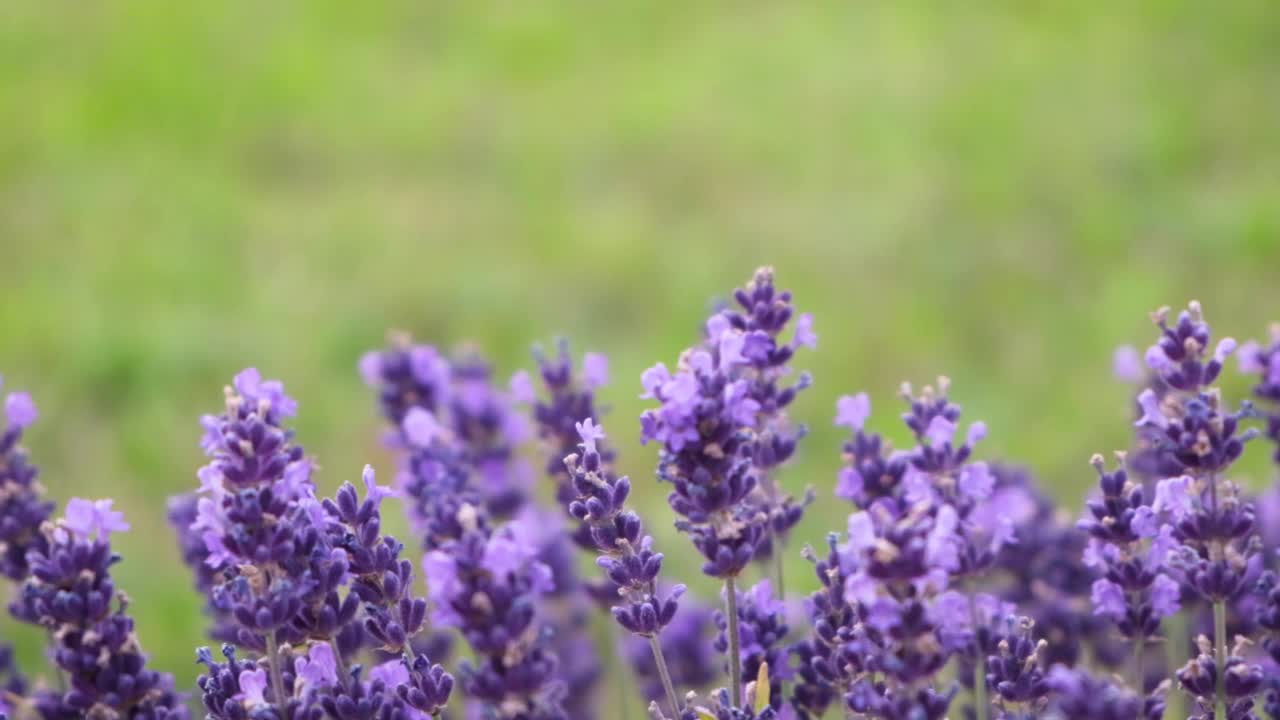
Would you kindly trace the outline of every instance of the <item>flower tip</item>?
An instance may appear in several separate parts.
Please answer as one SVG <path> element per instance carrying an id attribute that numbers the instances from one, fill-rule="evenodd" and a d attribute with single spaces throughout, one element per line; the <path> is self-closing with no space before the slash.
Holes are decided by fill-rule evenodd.
<path id="1" fill-rule="evenodd" d="M 8 422 L 12 427 L 25 428 L 34 423 L 38 417 L 38 412 L 34 402 L 29 394 L 25 392 L 14 392 L 7 396 L 5 402 L 5 411 Z"/>

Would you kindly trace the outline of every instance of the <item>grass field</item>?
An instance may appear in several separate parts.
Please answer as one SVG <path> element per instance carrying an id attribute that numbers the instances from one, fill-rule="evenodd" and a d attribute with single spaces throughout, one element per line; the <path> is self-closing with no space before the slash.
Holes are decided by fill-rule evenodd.
<path id="1" fill-rule="evenodd" d="M 219 407 L 222 385 L 245 364 L 282 378 L 302 403 L 299 438 L 320 460 L 324 487 L 355 478 L 364 461 L 391 468 L 377 446 L 374 409 L 354 370 L 357 355 L 397 327 L 444 346 L 475 340 L 508 372 L 528 365 L 528 346 L 562 335 L 613 358 L 610 427 L 656 526 L 670 535 L 651 448 L 638 447 L 639 371 L 687 346 L 709 305 L 766 262 L 816 318 L 820 350 L 802 359 L 817 381 L 795 410 L 814 430 L 785 482 L 831 490 L 840 438 L 829 426 L 838 393 L 871 391 L 880 427 L 895 424 L 897 383 L 951 375 L 956 398 L 992 428 L 985 455 L 1029 463 L 1054 494 L 1075 504 L 1091 476 L 1086 457 L 1127 443 L 1127 389 L 1109 378 L 1112 347 L 1151 338 L 1146 311 L 1198 297 L 1222 332 L 1256 337 L 1280 312 L 1280 16 L 1271 2 L 999 3 L 305 3 L 17 2 L 0 3 L 0 359 L 8 386 L 32 389 L 44 413 L 28 442 L 53 496 L 115 496 L 136 528 L 120 540 L 119 583 L 133 595 L 141 636 L 157 662 L 190 685 L 202 623 L 163 517 L 165 496 L 195 486 L 199 413 Z M 828 502 L 801 529 L 808 542 L 843 526 L 844 509 Z M 0 634 L 17 633 L 29 658 L 38 657 L 34 638 L 3 619 Z M 1258 457 L 1245 468 L 1261 483 L 1269 472 Z"/>

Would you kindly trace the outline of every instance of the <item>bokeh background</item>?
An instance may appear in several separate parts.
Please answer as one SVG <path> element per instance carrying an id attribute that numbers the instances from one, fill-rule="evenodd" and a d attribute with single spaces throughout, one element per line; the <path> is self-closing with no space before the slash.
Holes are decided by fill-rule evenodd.
<path id="1" fill-rule="evenodd" d="M 246 364 L 283 379 L 303 406 L 296 426 L 329 489 L 371 461 L 386 472 L 372 401 L 355 374 L 356 358 L 396 327 L 448 348 L 468 339 L 484 347 L 504 374 L 529 365 L 529 346 L 562 335 L 613 358 L 609 427 L 663 544 L 690 570 L 652 475 L 656 450 L 638 446 L 639 371 L 688 345 L 709 307 L 766 262 L 816 320 L 821 347 L 800 360 L 817 378 L 794 412 L 814 430 L 784 482 L 831 492 L 841 437 L 829 426 L 838 393 L 872 392 L 878 427 L 895 429 L 897 383 L 952 376 L 955 397 L 992 429 L 982 454 L 1026 463 L 1071 508 L 1092 478 L 1085 458 L 1128 442 L 1129 389 L 1110 378 L 1111 351 L 1120 342 L 1149 342 L 1148 310 L 1198 297 L 1221 332 L 1257 337 L 1280 312 L 1280 19 L 1272 2 L 996 3 L 260 3 L 0 2 L 0 365 L 9 387 L 33 390 L 44 414 L 28 442 L 53 496 L 114 496 L 135 528 L 120 540 L 119 583 L 132 594 L 141 636 L 156 662 L 190 685 L 203 622 L 164 519 L 165 497 L 195 485 L 199 413 L 219 408 L 223 383 Z M 828 501 L 799 532 L 809 542 L 843 526 L 844 509 Z M 38 663 L 36 638 L 0 617 L 0 636 L 15 636 Z M 1259 447 L 1245 470 L 1257 484 L 1270 478 Z"/>

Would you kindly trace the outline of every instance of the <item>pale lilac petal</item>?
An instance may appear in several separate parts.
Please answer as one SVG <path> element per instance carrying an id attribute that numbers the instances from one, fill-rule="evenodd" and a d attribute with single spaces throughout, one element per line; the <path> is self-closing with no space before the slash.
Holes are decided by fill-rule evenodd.
<path id="1" fill-rule="evenodd" d="M 811 349 L 816 349 L 818 338 L 813 329 L 813 316 L 809 313 L 803 313 L 797 318 L 794 339 L 795 346 L 800 347 L 807 347 Z"/>
<path id="2" fill-rule="evenodd" d="M 519 370 L 511 378 L 509 384 L 509 390 L 512 398 L 516 403 L 525 404 L 531 404 L 536 401 L 536 394 L 530 374 L 524 370 Z"/>
<path id="3" fill-rule="evenodd" d="M 864 480 L 860 472 L 852 467 L 846 467 L 841 469 L 838 475 L 838 483 L 835 490 L 835 495 L 846 500 L 855 500 L 861 497 L 865 488 Z"/>
<path id="4" fill-rule="evenodd" d="M 1180 584 L 1165 574 L 1159 574 L 1153 583 L 1151 591 L 1151 605 L 1153 613 L 1158 617 L 1166 617 L 1176 614 L 1180 609 L 1181 591 Z"/>
<path id="5" fill-rule="evenodd" d="M 588 417 L 581 422 L 575 423 L 575 427 L 582 441 L 581 445 L 586 453 L 594 453 L 598 452 L 596 442 L 605 438 L 605 434 L 601 426 L 595 424 L 592 418 Z"/>
<path id="6" fill-rule="evenodd" d="M 871 408 L 870 400 L 867 393 L 863 392 L 853 396 L 847 395 L 840 397 L 837 403 L 837 412 L 834 424 L 838 426 L 845 426 L 855 431 L 861 430 L 870 414 Z"/>
<path id="7" fill-rule="evenodd" d="M 1246 374 L 1258 374 L 1262 373 L 1264 369 L 1260 359 L 1261 347 L 1257 341 L 1250 340 L 1242 344 L 1236 354 L 1239 371 Z"/>
<path id="8" fill-rule="evenodd" d="M 1133 383 L 1141 382 L 1145 376 L 1142 360 L 1136 348 L 1129 345 L 1122 345 L 1114 350 L 1112 368 L 1114 377 L 1124 382 Z"/>
<path id="9" fill-rule="evenodd" d="M 1111 618 L 1115 620 L 1122 620 L 1126 612 L 1126 606 L 1125 593 L 1120 586 L 1106 579 L 1098 579 L 1093 583 L 1091 591 L 1091 598 L 1094 608 L 1094 614 Z"/>
<path id="10" fill-rule="evenodd" d="M 240 674 L 238 679 L 243 702 L 246 706 L 255 707 L 266 704 L 265 695 L 267 684 L 267 673 L 261 669 L 253 670 L 243 670 Z"/>
<path id="11" fill-rule="evenodd" d="M 1213 359 L 1219 363 L 1223 363 L 1230 354 L 1235 351 L 1237 344 L 1236 340 L 1228 337 L 1223 339 L 1218 342 L 1215 348 Z"/>
<path id="12" fill-rule="evenodd" d="M 410 683 L 410 676 L 409 671 L 402 659 L 397 658 L 374 666 L 369 672 L 369 679 L 373 682 L 381 681 L 386 688 L 395 688 Z"/>
<path id="13" fill-rule="evenodd" d="M 660 389 L 671 380 L 671 375 L 663 363 L 659 363 L 643 371 L 641 378 L 641 384 L 645 391 L 640 397 L 643 399 L 660 399 L 658 396 Z"/>
<path id="14" fill-rule="evenodd" d="M 409 409 L 404 418 L 402 425 L 406 437 L 410 443 L 416 447 L 423 448 L 429 447 L 443 432 L 443 428 L 432 413 L 420 407 L 414 407 Z"/>
<path id="15" fill-rule="evenodd" d="M 371 351 L 363 354 L 358 363 L 358 371 L 363 381 L 368 387 L 375 388 L 379 386 L 382 380 L 382 362 L 381 353 L 376 351 Z"/>
<path id="16" fill-rule="evenodd" d="M 1157 513 L 1169 512 L 1175 520 L 1180 520 L 1194 509 L 1194 500 L 1192 492 L 1194 479 L 1186 475 L 1177 477 L 1164 479 L 1157 483 L 1155 497 L 1152 506 L 1152 510 Z"/>
<path id="17" fill-rule="evenodd" d="M 17 392 L 7 395 L 5 402 L 5 409 L 6 417 L 10 426 L 17 428 L 26 428 L 35 422 L 38 417 L 38 411 L 32 398 L 27 392 Z"/>
<path id="18" fill-rule="evenodd" d="M 1141 417 L 1134 425 L 1138 426 L 1151 425 L 1162 429 L 1167 427 L 1170 421 L 1161 413 L 1160 402 L 1153 389 L 1147 388 L 1139 394 L 1137 401 L 1143 413 Z"/>
<path id="19" fill-rule="evenodd" d="M 924 435 L 924 441 L 926 445 L 935 448 L 939 447 L 950 442 L 955 433 L 955 424 L 944 417 L 940 415 L 934 417 L 930 422 Z"/>
<path id="20" fill-rule="evenodd" d="M 583 362 L 583 383 L 586 388 L 591 389 L 602 387 L 608 383 L 609 373 L 609 365 L 607 356 L 601 353 L 589 352 L 584 355 Z"/>

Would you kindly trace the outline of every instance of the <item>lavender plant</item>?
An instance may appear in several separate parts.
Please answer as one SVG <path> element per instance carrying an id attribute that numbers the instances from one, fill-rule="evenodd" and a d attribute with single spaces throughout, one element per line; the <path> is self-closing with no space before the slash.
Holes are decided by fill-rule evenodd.
<path id="1" fill-rule="evenodd" d="M 1192 701 L 1191 720 L 1248 720 L 1280 714 L 1280 577 L 1269 568 L 1279 540 L 1260 520 L 1276 492 L 1255 503 L 1232 478 L 1247 441 L 1260 433 L 1280 445 L 1280 336 L 1240 348 L 1241 371 L 1258 377 L 1252 393 L 1264 409 L 1229 405 L 1215 386 L 1235 341 L 1216 343 L 1195 302 L 1172 322 L 1166 309 L 1154 315 L 1161 335 L 1147 353 L 1117 352 L 1116 373 L 1138 384 L 1136 448 L 1111 468 L 1095 456 L 1098 487 L 1077 524 L 1020 467 L 973 458 L 986 424 L 962 424 L 946 378 L 918 392 L 903 386 L 908 443 L 900 450 L 867 428 L 872 406 L 866 393 L 838 399 L 836 423 L 850 431 L 831 493 L 851 504 L 845 531 L 801 552 L 816 573 L 802 610 L 783 593 L 786 548 L 813 494 L 788 494 L 779 472 L 798 450 L 805 426 L 791 418 L 793 401 L 812 381 L 791 369 L 797 350 L 817 346 L 812 324 L 764 268 L 704 323 L 704 337 L 681 354 L 673 372 L 659 364 L 645 371 L 641 440 L 660 445 L 657 470 L 678 530 L 691 540 L 706 576 L 722 584 L 722 610 L 704 608 L 671 574 L 632 501 L 632 486 L 598 422 L 609 361 L 589 352 L 577 368 L 564 343 L 554 355 L 535 353 L 542 392 L 526 372 L 500 387 L 494 368 L 473 348 L 450 357 L 401 335 L 358 363 L 388 426 L 382 438 L 398 464 L 394 489 L 379 484 L 372 467 L 325 499 L 311 478 L 314 465 L 287 424 L 299 407 L 282 386 L 249 368 L 234 377 L 221 413 L 204 417 L 199 491 L 173 499 L 167 511 L 220 651 L 199 649 L 198 700 L 212 720 L 414 720 L 451 714 L 455 677 L 440 663 L 457 637 L 467 657 L 454 661 L 466 717 L 487 720 L 586 720 L 604 714 L 595 694 L 603 651 L 631 663 L 655 720 L 808 720 L 836 713 L 853 720 L 1162 718 L 1167 690 L 1175 680 Z M 149 668 L 109 569 L 116 561 L 108 536 L 127 527 L 110 501 L 71 500 L 58 520 L 19 441 L 37 415 L 28 395 L 8 395 L 0 444 L 0 572 L 21 587 L 9 608 L 16 618 L 48 629 L 54 680 L 27 681 L 7 647 L 0 647 L 0 719 L 186 718 L 185 700 L 168 675 Z M 1162 621 L 1184 609 L 1211 608 L 1212 625 L 1173 671 L 1154 674 L 1167 634 Z M 624 641 L 598 648 L 590 630 L 590 604 L 606 608 Z M 386 531 L 384 509 L 401 501 L 411 522 L 409 543 Z M 533 428 L 547 487 L 537 488 L 525 458 Z M 579 578 L 575 547 L 595 560 L 600 580 Z"/>

